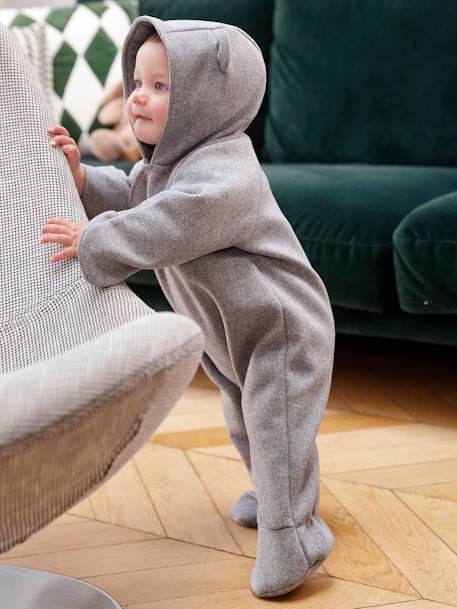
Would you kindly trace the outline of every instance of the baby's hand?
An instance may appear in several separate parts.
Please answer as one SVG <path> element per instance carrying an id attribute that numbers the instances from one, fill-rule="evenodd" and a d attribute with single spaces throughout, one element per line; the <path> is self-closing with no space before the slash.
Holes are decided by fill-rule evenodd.
<path id="1" fill-rule="evenodd" d="M 69 133 L 66 128 L 61 125 L 54 125 L 48 128 L 48 133 L 55 136 L 51 141 L 51 146 L 61 146 L 62 149 L 67 158 L 79 195 L 81 196 L 84 188 L 85 176 L 84 169 L 81 164 L 81 155 L 78 147 L 74 139 L 69 137 Z"/>
<path id="2" fill-rule="evenodd" d="M 77 256 L 77 249 L 81 233 L 89 222 L 79 223 L 75 223 L 69 220 L 53 218 L 48 220 L 48 224 L 41 228 L 41 232 L 49 234 L 40 239 L 40 243 L 57 243 L 66 247 L 50 258 L 51 262 L 56 262 L 68 258 Z"/>

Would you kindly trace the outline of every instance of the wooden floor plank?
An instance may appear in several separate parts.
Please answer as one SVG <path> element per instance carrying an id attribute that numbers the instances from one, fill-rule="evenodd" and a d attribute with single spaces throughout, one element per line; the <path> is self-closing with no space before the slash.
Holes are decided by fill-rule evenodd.
<path id="1" fill-rule="evenodd" d="M 95 518 L 95 514 L 92 506 L 90 496 L 89 496 L 70 509 L 67 513 L 86 518 L 91 518 L 91 519 Z"/>
<path id="2" fill-rule="evenodd" d="M 182 395 L 171 411 L 166 420 L 188 416 L 200 415 L 205 414 L 210 414 L 216 412 L 221 412 L 222 407 L 218 391 L 214 388 L 195 391 L 191 385 L 188 390 Z"/>
<path id="3" fill-rule="evenodd" d="M 394 465 L 390 467 L 382 467 L 374 469 L 364 469 L 359 471 L 325 474 L 332 479 L 341 479 L 391 489 L 405 489 L 411 487 L 420 487 L 421 483 L 427 485 L 445 483 L 449 483 L 453 484 L 457 479 L 457 459 L 451 459 L 437 461 L 403 465 Z"/>
<path id="4" fill-rule="evenodd" d="M 164 531 L 150 498 L 147 493 L 142 480 L 135 466 L 134 461 L 132 459 L 108 481 L 91 495 L 91 503 L 96 519 L 114 524 L 148 532 L 161 536 L 165 535 Z"/>
<path id="5" fill-rule="evenodd" d="M 392 609 L 450 609 L 438 604 L 430 605 L 414 605 L 409 596 L 382 589 L 320 575 L 314 573 L 298 588 L 279 599 L 259 599 L 248 589 L 244 588 L 225 591 L 221 590 L 198 595 L 176 597 L 172 599 L 160 600 L 138 604 L 127 604 L 126 609 L 257 609 L 271 607 L 276 605 L 303 609 L 328 609 L 334 607 L 338 609 L 357 609 L 361 607 L 380 607 Z"/>
<path id="6" fill-rule="evenodd" d="M 411 584 L 424 598 L 450 604 L 457 604 L 457 555 L 439 538 L 391 491 L 333 479 L 326 479 L 326 484 L 330 491 L 352 516 Z"/>
<path id="7" fill-rule="evenodd" d="M 204 455 L 189 451 L 188 456 L 225 522 L 228 528 L 245 556 L 256 557 L 257 543 L 257 530 L 241 526 L 233 521 L 228 514 L 228 510 L 232 502 L 236 500 L 242 492 L 252 488 L 249 475 L 243 463 Z M 224 483 L 220 484 L 222 479 Z"/>
<path id="8" fill-rule="evenodd" d="M 457 429 L 457 400 L 450 403 L 441 397 L 440 393 L 442 389 L 436 385 L 432 385 L 430 370 L 426 375 L 421 375 L 421 371 L 404 361 L 401 366 L 383 367 L 379 369 L 373 368 L 370 373 L 377 380 L 383 391 L 398 403 L 404 411 L 411 415 L 417 421 L 432 424 L 447 426 Z M 457 396 L 457 386 L 453 383 L 452 388 Z M 450 395 L 450 387 L 442 395 Z"/>
<path id="9" fill-rule="evenodd" d="M 157 434 L 151 438 L 150 442 L 154 444 L 160 444 L 166 446 L 183 449 L 184 450 L 194 448 L 222 445 L 230 445 L 231 441 L 227 431 L 226 427 L 210 428 L 187 430 L 177 432 Z"/>
<path id="10" fill-rule="evenodd" d="M 215 456 L 221 458 L 229 459 L 237 461 L 241 461 L 241 457 L 239 453 L 233 444 L 229 444 L 231 445 L 211 446 L 192 449 L 192 453 L 193 452 Z"/>
<path id="11" fill-rule="evenodd" d="M 49 526 L 58 526 L 64 524 L 74 524 L 84 522 L 85 522 L 89 519 L 78 516 L 77 516 L 67 513 L 65 513 L 60 516 L 50 523 Z"/>
<path id="12" fill-rule="evenodd" d="M 457 458 L 457 430 L 444 427 L 414 423 L 387 427 L 371 428 L 324 434 L 319 434 L 316 440 L 321 460 L 321 472 L 326 475 L 335 473 L 367 469 L 367 465 L 374 468 L 443 460 Z"/>
<path id="13" fill-rule="evenodd" d="M 399 491 L 404 490 L 407 488 L 408 492 L 434 498 L 457 502 L 457 481 L 450 482 L 417 486 L 413 487 L 398 488 Z M 457 478 L 457 468 L 453 475 Z"/>
<path id="14" fill-rule="evenodd" d="M 432 425 L 410 423 L 412 424 L 401 424 L 393 426 L 349 430 L 345 432 L 338 432 L 330 434 L 324 434 L 320 439 L 320 446 L 338 451 L 350 448 L 356 444 L 358 448 L 383 448 L 402 445 L 402 446 L 435 441 L 440 443 L 444 441 L 452 440 L 457 442 L 457 430 L 449 428 Z"/>
<path id="15" fill-rule="evenodd" d="M 319 430 L 319 434 L 323 434 L 330 433 L 372 428 L 386 427 L 402 425 L 404 422 L 397 419 L 393 419 L 385 417 L 372 416 L 358 413 L 342 413 L 338 416 L 329 416 L 327 410 L 326 411 Z"/>
<path id="16" fill-rule="evenodd" d="M 351 411 L 368 414 L 376 416 L 384 416 L 406 421 L 415 421 L 414 417 L 403 409 L 400 405 L 375 382 L 369 374 L 364 374 L 364 370 L 362 366 L 366 367 L 364 364 L 357 367 L 357 382 L 355 382 L 354 375 L 354 368 L 351 362 L 347 362 L 339 360 L 337 365 L 334 366 L 332 384 L 340 395 L 344 395 L 345 401 L 350 405 Z"/>
<path id="17" fill-rule="evenodd" d="M 177 432 L 185 430 L 189 430 L 210 428 L 221 427 L 225 426 L 225 420 L 222 411 L 214 411 L 216 412 L 200 413 L 189 415 L 175 416 L 166 418 L 158 429 L 157 434 Z"/>
<path id="18" fill-rule="evenodd" d="M 321 467 L 321 474 L 325 475 L 342 472 L 349 472 L 371 468 L 391 467 L 399 465 L 439 461 L 457 458 L 457 444 L 455 440 L 425 442 L 405 445 L 379 447 L 379 446 L 360 448 L 355 445 L 351 448 L 345 448 L 340 451 L 336 451 L 330 447 L 319 445 L 319 439 L 327 437 L 323 435 L 317 438 Z"/>
<path id="19" fill-rule="evenodd" d="M 36 533 L 25 542 L 14 547 L 6 553 L 1 554 L 1 561 L 7 561 L 12 557 L 23 557 L 52 552 L 124 543 L 136 541 L 156 539 L 156 535 L 101 522 L 88 520 L 86 522 L 56 526 L 49 525 Z"/>
<path id="20" fill-rule="evenodd" d="M 116 543 L 106 546 L 87 547 L 79 549 L 53 552 L 20 558 L 8 558 L 8 564 L 36 569 L 40 569 L 79 578 L 84 578 L 110 574 L 133 572 L 149 569 L 161 568 L 167 566 L 198 563 L 203 563 L 208 560 L 215 561 L 224 561 L 234 556 L 231 554 L 169 539 L 157 538 L 157 539 L 134 542 Z"/>
<path id="21" fill-rule="evenodd" d="M 410 510 L 414 512 L 435 534 L 457 554 L 457 502 L 431 498 L 407 492 L 395 491 L 396 496 L 406 504 Z M 457 589 L 457 569 L 456 567 L 454 582 Z"/>
<path id="22" fill-rule="evenodd" d="M 339 393 L 336 383 L 332 382 L 330 389 L 327 408 L 342 412 L 351 412 L 351 408 L 344 398 L 343 394 Z"/>
<path id="23" fill-rule="evenodd" d="M 326 484 L 326 478 L 321 481 L 319 514 L 331 529 L 335 537 L 336 542 L 332 552 L 324 563 L 325 570 L 331 576 L 416 597 L 421 596 L 396 566 L 365 531 L 356 520 L 331 493 Z"/>
<path id="24" fill-rule="evenodd" d="M 178 565 L 157 569 L 153 569 L 87 578 L 85 580 L 101 588 L 113 596 L 119 602 L 124 605 L 143 603 L 147 601 L 168 599 L 185 596 L 189 597 L 210 592 L 218 592 L 248 588 L 251 568 L 254 560 L 244 557 L 238 557 L 220 561 L 208 561 L 186 565 Z"/>
<path id="25" fill-rule="evenodd" d="M 335 369 L 338 376 L 338 371 L 354 369 L 363 377 L 369 376 L 370 382 L 374 383 L 410 417 L 418 421 L 457 427 L 457 378 L 455 374 L 456 348 L 451 346 L 393 339 L 381 339 L 373 337 L 337 335 L 335 354 Z M 344 394 L 344 398 L 350 402 L 349 394 Z M 445 404 L 451 407 L 446 409 Z"/>
<path id="26" fill-rule="evenodd" d="M 226 526 L 209 495 L 183 452 L 177 449 L 155 445 L 148 443 L 135 455 L 134 460 L 167 536 L 174 539 L 182 540 L 238 554 L 243 554 Z"/>

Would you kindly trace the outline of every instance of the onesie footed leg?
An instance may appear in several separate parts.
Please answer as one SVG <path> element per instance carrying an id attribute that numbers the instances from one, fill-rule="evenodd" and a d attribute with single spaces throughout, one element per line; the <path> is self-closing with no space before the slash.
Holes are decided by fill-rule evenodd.
<path id="1" fill-rule="evenodd" d="M 232 519 L 240 525 L 253 528 L 257 528 L 257 498 L 254 490 L 249 490 L 242 494 L 231 506 L 228 513 Z"/>
<path id="2" fill-rule="evenodd" d="M 335 543 L 335 539 L 330 529 L 322 519 L 316 515 L 311 517 L 308 525 L 278 529 L 268 529 L 258 526 L 257 558 L 251 574 L 250 585 L 254 594 L 259 597 L 274 597 L 288 593 L 300 585 L 321 565 L 331 552 Z"/>
<path id="3" fill-rule="evenodd" d="M 218 386 L 221 392 L 221 402 L 230 438 L 240 454 L 248 472 L 251 477 L 251 463 L 249 442 L 242 411 L 241 398 L 241 390 L 220 372 L 205 352 L 202 357 L 201 364 L 208 377 Z M 231 518 L 240 525 L 257 528 L 257 499 L 254 489 L 244 493 L 233 503 L 228 512 Z"/>
<path id="4" fill-rule="evenodd" d="M 245 324 L 246 330 L 242 335 L 245 346 L 238 344 L 231 361 L 237 374 L 232 377 L 241 379 L 239 386 L 222 374 L 208 357 L 202 357 L 202 365 L 221 390 L 221 400 L 230 436 L 250 473 L 257 504 L 256 517 L 258 529 L 257 556 L 251 575 L 251 590 L 257 597 L 273 597 L 282 595 L 298 587 L 325 560 L 332 550 L 335 540 L 329 528 L 317 514 L 319 502 L 319 456 L 315 439 L 327 404 L 332 376 L 335 336 L 335 328 L 329 300 L 318 274 L 310 272 L 305 309 L 285 308 L 272 292 L 266 292 L 264 316 L 258 312 Z M 248 490 L 230 507 L 230 515 L 242 523 L 253 522 L 254 492 Z"/>
<path id="5" fill-rule="evenodd" d="M 269 325 L 269 331 L 259 332 L 260 338 L 250 356 L 242 389 L 242 409 L 249 440 L 253 487 L 257 497 L 257 521 L 258 525 L 257 556 L 251 575 L 250 585 L 253 593 L 259 597 L 273 597 L 285 594 L 301 585 L 311 573 L 317 569 L 333 550 L 335 539 L 331 530 L 318 514 L 320 495 L 319 455 L 316 439 L 328 400 L 332 376 L 335 333 L 332 314 L 324 291 L 311 289 L 323 287 L 313 274 L 310 278 L 309 300 L 302 314 L 283 308 L 278 300 L 278 321 Z"/>

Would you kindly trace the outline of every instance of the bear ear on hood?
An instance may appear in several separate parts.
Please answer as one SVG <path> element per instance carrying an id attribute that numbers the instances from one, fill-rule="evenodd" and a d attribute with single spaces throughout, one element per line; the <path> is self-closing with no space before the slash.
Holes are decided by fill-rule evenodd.
<path id="1" fill-rule="evenodd" d="M 230 49 L 230 45 L 228 35 L 226 29 L 220 28 L 216 28 L 218 29 L 212 30 L 216 38 L 216 56 L 221 72 L 224 73 L 228 72 L 230 65 L 231 56 Z"/>

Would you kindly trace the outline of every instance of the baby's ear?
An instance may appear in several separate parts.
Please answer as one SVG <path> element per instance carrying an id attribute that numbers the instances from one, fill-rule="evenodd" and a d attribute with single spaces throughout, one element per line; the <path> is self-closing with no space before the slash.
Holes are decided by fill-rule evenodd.
<path id="1" fill-rule="evenodd" d="M 225 73 L 229 70 L 231 56 L 229 38 L 226 30 L 222 28 L 218 28 L 213 30 L 212 30 L 216 38 L 216 56 L 221 72 Z"/>

